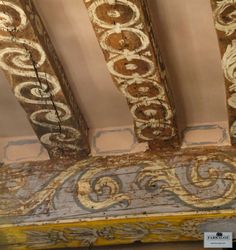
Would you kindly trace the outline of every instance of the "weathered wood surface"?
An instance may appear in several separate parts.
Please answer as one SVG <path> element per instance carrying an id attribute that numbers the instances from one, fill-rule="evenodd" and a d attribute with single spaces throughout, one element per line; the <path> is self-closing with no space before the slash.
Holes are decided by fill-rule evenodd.
<path id="1" fill-rule="evenodd" d="M 6 74 L 10 82 L 13 92 L 20 103 L 25 110 L 34 130 L 41 142 L 47 149 L 51 157 L 83 157 L 89 154 L 89 148 L 87 136 L 88 130 L 86 123 L 78 107 L 71 91 L 65 74 L 44 26 L 31 0 L 0 0 L 0 67 Z"/>
<path id="2" fill-rule="evenodd" d="M 70 246 L 95 244 L 96 245 L 127 243 L 139 240 L 146 242 L 157 241 L 195 240 L 202 239 L 202 231 L 205 223 L 230 223 L 229 218 L 236 218 L 236 149 L 229 148 L 198 149 L 175 151 L 155 154 L 150 152 L 110 157 L 92 157 L 85 160 L 76 162 L 60 161 L 52 161 L 4 165 L 0 169 L 0 246 L 11 244 L 12 249 L 20 249 L 43 248 Z M 236 232 L 235 228 L 231 226 L 232 231 Z M 29 248 L 24 248 L 26 244 Z"/>
<path id="3" fill-rule="evenodd" d="M 152 145 L 154 143 L 155 147 L 167 146 L 172 147 L 178 145 L 178 137 L 175 119 L 175 112 L 174 107 L 168 86 L 164 67 L 158 47 L 154 39 L 146 1 L 138 0 L 120 0 L 116 1 L 104 0 L 97 0 L 93 1 L 85 0 L 84 1 L 88 9 L 88 13 L 106 60 L 108 69 L 116 85 L 126 98 L 132 115 L 134 120 L 136 134 L 139 141 L 148 141 Z"/>
<path id="4" fill-rule="evenodd" d="M 235 17 L 236 1 L 234 0 L 211 0 L 213 12 L 214 22 L 218 37 L 222 59 L 222 64 L 225 81 L 226 93 L 227 104 L 229 117 L 229 121 L 231 141 L 234 146 L 236 143 L 236 79 L 235 75 L 236 63 L 236 15 Z"/>

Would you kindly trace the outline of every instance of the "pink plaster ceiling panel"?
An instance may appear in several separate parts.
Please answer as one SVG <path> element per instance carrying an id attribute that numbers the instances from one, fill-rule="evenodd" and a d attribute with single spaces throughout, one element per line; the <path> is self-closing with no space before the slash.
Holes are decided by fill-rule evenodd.
<path id="1" fill-rule="evenodd" d="M 112 126 L 119 126 L 132 124 L 132 119 L 127 106 L 125 98 L 123 97 L 113 84 L 112 80 L 107 70 L 106 64 L 101 51 L 88 17 L 87 11 L 82 0 L 37 0 L 36 3 L 39 11 L 46 25 L 51 38 L 62 61 L 66 72 L 78 101 L 89 125 L 92 128 Z"/>
<path id="2" fill-rule="evenodd" d="M 214 27 L 210 2 L 205 0 L 152 0 L 147 2 L 149 3 L 151 12 L 156 35 L 159 41 L 161 48 L 170 76 L 170 82 L 176 103 L 178 119 L 182 121 L 185 125 L 214 122 L 228 120 L 227 116 L 225 94 L 223 74 L 221 69 L 220 54 L 216 34 Z"/>
<path id="3" fill-rule="evenodd" d="M 11 90 L 9 83 L 6 78 L 2 71 L 0 69 L 0 137 L 14 136 L 33 135 L 34 135 L 33 129 L 31 127 L 27 119 L 26 114 L 15 98 L 14 95 Z"/>

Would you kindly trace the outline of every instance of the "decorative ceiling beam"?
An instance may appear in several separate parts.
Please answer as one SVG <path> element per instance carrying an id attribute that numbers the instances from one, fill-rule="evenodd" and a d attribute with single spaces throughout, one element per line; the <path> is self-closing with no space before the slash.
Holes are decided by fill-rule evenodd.
<path id="1" fill-rule="evenodd" d="M 212 7 L 215 27 L 217 32 L 220 49 L 221 54 L 222 58 L 222 66 L 225 80 L 226 94 L 228 112 L 229 118 L 230 136 L 232 145 L 236 145 L 236 77 L 235 73 L 236 67 L 236 15 L 235 17 L 236 1 L 234 0 L 211 0 Z"/>
<path id="2" fill-rule="evenodd" d="M 107 245 L 131 243 L 135 241 L 150 242 L 196 240 L 203 240 L 203 232 L 212 229 L 217 225 L 218 231 L 224 230 L 226 224 L 229 231 L 235 233 L 236 180 L 236 149 L 232 147 L 224 148 L 199 148 L 177 151 L 162 151 L 157 155 L 151 152 L 139 153 L 127 155 L 104 157 L 92 157 L 79 161 L 67 160 L 24 163 L 15 163 L 11 165 L 3 165 L 0 169 L 0 249 L 30 249 L 42 249 L 78 246 Z"/>
<path id="3" fill-rule="evenodd" d="M 58 58 L 44 26 L 31 0 L 0 0 L 0 67 L 5 73 L 11 84 L 12 89 L 16 97 L 26 112 L 29 120 L 36 134 L 41 142 L 45 147 L 51 157 L 82 157 L 87 156 L 89 152 L 88 138 L 88 127 L 77 105 L 70 88 L 62 66 Z"/>
<path id="4" fill-rule="evenodd" d="M 158 47 L 153 35 L 150 18 L 148 11 L 147 1 L 139 0 L 84 0 L 88 13 L 106 60 L 108 69 L 116 85 L 126 98 L 133 118 L 136 134 L 139 141 L 147 141 L 157 146 L 178 146 L 178 136 L 175 118 L 175 113 L 172 100 L 168 86 L 164 67 Z"/>

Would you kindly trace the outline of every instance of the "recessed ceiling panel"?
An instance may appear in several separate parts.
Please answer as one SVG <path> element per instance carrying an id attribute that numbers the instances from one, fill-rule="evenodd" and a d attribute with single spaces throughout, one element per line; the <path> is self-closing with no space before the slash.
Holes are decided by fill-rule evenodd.
<path id="1" fill-rule="evenodd" d="M 35 0 L 36 6 L 39 11 L 48 31 L 52 41 L 60 57 L 76 97 L 83 112 L 90 128 L 95 128 L 113 126 L 132 125 L 132 119 L 125 99 L 119 91 L 114 85 L 106 66 L 106 63 L 89 20 L 87 11 L 82 0 Z"/>
<path id="2" fill-rule="evenodd" d="M 152 0 L 147 2 L 149 2 L 156 35 L 160 43 L 162 51 L 170 76 L 170 81 L 177 107 L 177 118 L 186 124 L 213 123 L 217 121 L 223 121 L 228 119 L 227 115 L 223 73 L 221 68 L 220 55 L 216 34 L 213 22 L 211 6 L 210 1 L 204 0 Z"/>

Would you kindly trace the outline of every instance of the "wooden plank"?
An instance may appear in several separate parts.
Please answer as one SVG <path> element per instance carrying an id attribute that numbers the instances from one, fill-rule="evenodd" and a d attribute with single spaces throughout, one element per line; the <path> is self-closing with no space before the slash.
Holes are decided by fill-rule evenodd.
<path id="1" fill-rule="evenodd" d="M 5 73 L 10 82 L 13 91 L 16 97 L 24 109 L 33 128 L 37 136 L 48 151 L 50 156 L 54 158 L 61 157 L 83 157 L 88 155 L 89 149 L 87 134 L 88 130 L 86 123 L 80 111 L 71 91 L 62 66 L 58 58 L 44 26 L 32 2 L 28 0 L 0 0 L 0 14 L 1 18 L 0 25 L 0 67 Z"/>
<path id="2" fill-rule="evenodd" d="M 11 249 L 53 248 L 71 246 L 122 244 L 129 243 L 136 241 L 151 242 L 193 240 L 201 240 L 204 231 L 211 231 L 216 225 L 219 230 L 227 224 L 227 230 L 235 232 L 236 210 L 236 148 L 197 148 L 190 150 L 172 151 L 156 154 L 150 152 L 110 157 L 91 157 L 82 161 L 54 161 L 19 163 L 4 165 L 0 168 L 0 247 L 11 246 Z"/>
<path id="3" fill-rule="evenodd" d="M 152 28 L 147 6 L 147 2 L 142 0 L 98 0 L 94 1 L 88 0 L 84 0 L 88 9 L 88 13 L 107 63 L 107 66 L 115 84 L 126 98 L 133 118 L 136 134 L 139 141 L 148 141 L 154 148 L 166 146 L 173 147 L 179 144 L 176 124 L 175 119 L 175 112 L 169 88 L 168 89 L 165 68 L 157 44 L 154 39 Z"/>
<path id="4" fill-rule="evenodd" d="M 109 218 L 101 220 L 88 221 L 84 220 L 73 220 L 66 222 L 43 223 L 31 225 L 13 226 L 9 225 L 4 228 L 0 228 L 1 233 L 0 238 L 2 249 L 21 250 L 44 249 L 48 249 L 70 247 L 85 247 L 127 244 L 138 242 L 148 243 L 155 242 L 164 242 L 168 241 L 172 242 L 183 241 L 203 241 L 203 231 L 209 231 L 210 224 L 216 227 L 211 229 L 212 231 L 219 230 L 225 230 L 230 231 L 234 228 L 233 223 L 236 223 L 235 214 L 225 213 L 218 213 L 210 212 L 203 215 L 199 213 L 195 213 L 187 215 L 175 215 L 165 216 L 155 215 L 147 216 L 143 215 L 139 217 L 127 218 Z"/>
<path id="5" fill-rule="evenodd" d="M 220 49 L 221 54 L 222 58 L 222 64 L 225 81 L 226 93 L 227 105 L 229 118 L 229 122 L 231 142 L 234 146 L 236 143 L 236 79 L 235 75 L 236 63 L 236 19 L 235 15 L 236 1 L 232 0 L 211 0 L 212 7 L 215 27 L 217 32 Z"/>

